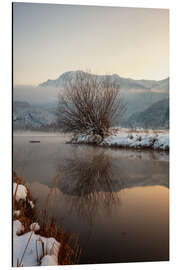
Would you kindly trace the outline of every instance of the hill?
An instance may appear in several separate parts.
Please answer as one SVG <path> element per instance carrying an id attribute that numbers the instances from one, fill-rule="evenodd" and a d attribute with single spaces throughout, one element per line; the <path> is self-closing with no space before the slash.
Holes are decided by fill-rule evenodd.
<path id="1" fill-rule="evenodd" d="M 15 101 L 13 107 L 13 128 L 16 129 L 20 130 L 33 129 L 41 129 L 49 127 L 52 127 L 56 122 L 56 115 L 42 108 L 35 106 L 30 105 L 28 102 Z"/>
<path id="2" fill-rule="evenodd" d="M 138 113 L 134 113 L 127 121 L 127 125 L 130 126 L 136 127 L 151 128 L 169 128 L 169 99 L 165 99 L 155 103 L 144 111 Z"/>

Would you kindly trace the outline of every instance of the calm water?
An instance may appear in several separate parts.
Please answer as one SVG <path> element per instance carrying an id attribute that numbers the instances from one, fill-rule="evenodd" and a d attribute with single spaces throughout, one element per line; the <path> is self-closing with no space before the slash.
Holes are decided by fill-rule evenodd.
<path id="1" fill-rule="evenodd" d="M 65 230 L 69 232 L 78 234 L 80 239 L 80 245 L 83 251 L 80 262 L 81 264 L 94 263 L 166 260 L 169 260 L 169 158 L 168 154 L 148 151 L 129 151 L 79 145 L 70 145 L 64 143 L 66 138 L 63 135 L 59 136 L 33 136 L 14 136 L 13 163 L 13 167 L 20 175 L 24 176 L 26 180 L 30 185 L 31 192 L 34 197 L 38 198 L 37 207 L 42 205 L 53 184 L 53 180 L 58 174 L 58 179 L 56 183 L 56 189 L 52 190 L 49 208 L 48 207 L 49 214 L 54 214 L 59 224 L 63 224 Z M 28 143 L 32 139 L 42 141 L 36 144 Z"/>

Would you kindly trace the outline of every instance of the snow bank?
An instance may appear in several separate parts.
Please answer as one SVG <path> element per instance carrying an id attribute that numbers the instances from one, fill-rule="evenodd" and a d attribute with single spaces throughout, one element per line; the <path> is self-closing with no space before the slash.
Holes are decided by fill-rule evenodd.
<path id="1" fill-rule="evenodd" d="M 80 135 L 76 137 L 73 138 L 70 142 L 70 143 L 77 144 L 85 143 L 94 144 L 98 144 L 102 141 L 102 137 L 99 135 L 95 135 L 90 134 L 86 135 Z"/>
<path id="2" fill-rule="evenodd" d="M 21 200 L 19 199 L 26 200 L 27 194 L 27 190 L 25 186 L 20 184 L 18 185 L 17 183 L 13 183 L 13 196 L 14 196 L 16 192 L 16 201 L 17 201 Z"/>
<path id="3" fill-rule="evenodd" d="M 76 137 L 72 139 L 70 143 L 81 144 L 87 144 L 92 143 L 101 146 L 108 146 L 125 148 L 144 149 L 146 148 L 160 150 L 169 150 L 169 135 L 168 133 L 164 133 L 162 132 L 158 134 L 156 131 L 156 133 L 150 132 L 149 133 L 145 132 L 137 132 L 130 133 L 119 130 L 115 130 L 117 131 L 113 133 L 102 140 L 101 136 L 92 134 L 90 135 L 81 135 Z"/>
<path id="4" fill-rule="evenodd" d="M 103 140 L 103 142 L 99 145 L 104 146 L 112 146 L 123 147 L 139 149 L 137 148 L 146 148 L 162 150 L 169 150 L 169 135 L 158 135 L 144 134 L 126 135 L 122 135 L 122 136 L 118 134 L 117 136 L 114 135 L 110 136 Z"/>
<path id="5" fill-rule="evenodd" d="M 56 256 L 53 255 L 49 256 L 51 255 L 47 255 L 43 257 L 41 261 L 41 266 L 50 266 L 57 265 L 57 263 Z"/>
<path id="6" fill-rule="evenodd" d="M 169 136 L 160 136 L 159 135 L 158 140 L 156 140 L 153 146 L 154 149 L 168 150 L 169 148 Z"/>
<path id="7" fill-rule="evenodd" d="M 42 266 L 49 265 L 58 265 L 58 254 L 60 246 L 60 243 L 53 238 L 49 238 L 43 237 L 35 233 L 41 229 L 38 223 L 33 223 L 29 226 L 30 231 L 24 234 L 24 227 L 20 220 L 13 220 L 13 266 L 33 266 L 44 265 Z M 13 196 L 16 192 L 16 201 L 23 200 L 27 200 L 27 188 L 23 185 L 18 185 L 17 183 L 13 183 Z M 20 210 L 15 210 L 14 213 L 17 217 L 21 214 Z M 34 203 L 28 199 L 29 205 L 30 203 L 31 209 L 35 207 Z"/>
<path id="8" fill-rule="evenodd" d="M 50 265 L 57 265 L 58 263 L 58 254 L 60 246 L 60 243 L 58 242 L 53 238 L 46 238 L 34 233 L 34 231 L 31 231 L 27 233 L 21 235 L 17 235 L 23 232 L 24 228 L 22 224 L 19 220 L 15 220 L 14 222 L 13 220 L 13 266 L 17 266 L 17 262 L 20 262 L 26 247 L 27 246 L 22 262 L 21 266 L 25 266 Z M 28 241 L 29 241 L 28 247 L 27 245 Z M 44 249 L 43 251 L 43 247 L 44 245 Z"/>

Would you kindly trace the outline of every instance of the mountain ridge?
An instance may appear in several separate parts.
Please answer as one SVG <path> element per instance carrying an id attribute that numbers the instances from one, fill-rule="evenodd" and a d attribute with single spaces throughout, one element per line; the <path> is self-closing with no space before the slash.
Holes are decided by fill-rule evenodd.
<path id="1" fill-rule="evenodd" d="M 169 77 L 166 78 L 161 80 L 145 80 L 147 79 L 138 80 L 127 78 L 122 77 L 117 74 L 107 75 L 103 75 L 91 74 L 92 76 L 96 76 L 100 79 L 102 79 L 106 77 L 110 77 L 111 80 L 117 84 L 120 88 L 129 90 L 132 89 L 139 89 L 150 90 L 155 88 L 159 89 L 160 87 L 160 90 L 163 83 L 163 89 L 168 90 L 169 88 Z M 39 84 L 38 86 L 45 87 L 51 86 L 52 87 L 63 87 L 66 85 L 67 81 L 72 79 L 76 74 L 80 72 L 83 73 L 88 73 L 80 70 L 76 70 L 78 71 L 69 71 L 62 73 L 57 79 L 51 80 L 53 79 L 48 79 L 48 80 Z"/>

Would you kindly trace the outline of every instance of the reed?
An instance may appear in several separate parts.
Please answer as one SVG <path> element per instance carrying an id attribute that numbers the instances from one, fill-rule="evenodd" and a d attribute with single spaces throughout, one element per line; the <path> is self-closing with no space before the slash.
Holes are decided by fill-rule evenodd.
<path id="1" fill-rule="evenodd" d="M 38 235 L 49 238 L 50 237 L 54 238 L 61 244 L 59 249 L 58 256 L 58 265 L 67 265 L 78 264 L 80 257 L 81 253 L 81 249 L 79 245 L 79 237 L 75 234 L 70 234 L 65 232 L 62 225 L 58 226 L 56 220 L 54 216 L 49 216 L 47 213 L 47 209 L 50 204 L 50 199 L 53 192 L 56 192 L 56 183 L 59 177 L 59 174 L 53 179 L 51 188 L 47 196 L 41 209 L 31 208 L 29 201 L 35 202 L 35 199 L 32 198 L 29 188 L 24 179 L 20 177 L 14 172 L 13 175 L 13 182 L 17 183 L 16 189 L 13 198 L 13 210 L 20 210 L 20 215 L 14 214 L 13 218 L 20 220 L 24 227 L 25 228 L 24 233 L 29 232 L 30 230 L 30 224 L 37 222 L 40 224 L 40 230 L 34 231 L 35 227 L 33 228 L 28 240 L 21 258 L 18 259 L 16 266 L 18 267 L 23 266 L 22 263 L 25 254 L 31 239 L 33 233 L 38 233 Z M 27 197 L 26 201 L 19 200 L 21 201 L 17 202 L 16 199 L 16 195 L 19 183 L 25 185 L 27 189 Z M 42 257 L 37 251 L 37 245 L 36 247 L 37 261 L 39 264 L 43 256 L 47 254 L 47 249 L 44 245 L 44 242 L 41 241 L 42 249 Z M 43 217 L 40 222 L 38 216 Z"/>

